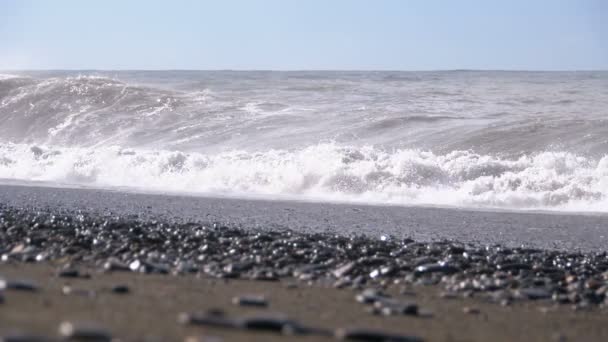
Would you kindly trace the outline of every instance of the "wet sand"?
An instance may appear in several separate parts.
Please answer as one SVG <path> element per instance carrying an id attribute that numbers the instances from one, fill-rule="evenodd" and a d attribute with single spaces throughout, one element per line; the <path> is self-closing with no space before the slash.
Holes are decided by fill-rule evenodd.
<path id="1" fill-rule="evenodd" d="M 68 279 L 55 277 L 55 267 L 50 264 L 0 264 L 0 274 L 9 277 L 27 278 L 41 285 L 42 289 L 35 293 L 7 291 L 5 301 L 0 307 L 0 333 L 18 330 L 33 332 L 50 336 L 57 336 L 57 328 L 62 321 L 95 322 L 125 341 L 180 341 L 189 336 L 218 337 L 225 341 L 334 340 L 317 336 L 289 336 L 268 332 L 256 332 L 183 325 L 177 322 L 179 313 L 220 308 L 230 315 L 261 315 L 280 312 L 302 323 L 332 330 L 342 327 L 363 327 L 420 337 L 428 341 L 604 341 L 608 339 L 608 311 L 600 309 L 573 311 L 569 306 L 555 306 L 549 301 L 518 303 L 505 307 L 476 298 L 463 298 L 449 299 L 439 298 L 440 288 L 433 286 L 416 286 L 409 289 L 414 294 L 399 295 L 400 286 L 391 286 L 387 291 L 398 297 L 414 301 L 431 316 L 397 316 L 385 317 L 369 313 L 364 305 L 353 300 L 357 291 L 299 284 L 294 288 L 288 285 L 293 281 L 267 282 L 240 280 L 222 280 L 193 276 L 148 275 L 116 272 L 112 273 L 101 273 L 91 270 L 92 279 Z M 245 294 L 264 294 L 269 302 L 268 308 L 247 308 L 231 304 L 232 297 Z M 62 287 L 68 284 L 74 288 L 95 291 L 95 296 L 62 294 Z M 128 294 L 112 294 L 108 289 L 118 284 L 128 285 L 131 290 Z M 479 309 L 479 314 L 463 313 L 464 306 Z"/>
<path id="2" fill-rule="evenodd" d="M 92 189 L 53 188 L 44 186 L 5 184 L 0 183 L 0 204 L 35 209 L 80 210 L 85 212 L 139 217 L 152 220 L 162 218 L 170 221 L 214 223 L 247 229 L 290 229 L 295 231 L 312 233 L 327 232 L 339 234 L 363 234 L 374 237 L 390 235 L 400 238 L 410 238 L 420 241 L 426 241 L 446 239 L 485 245 L 497 244 L 510 247 L 524 246 L 537 248 L 570 251 L 604 251 L 608 249 L 608 214 L 547 213 L 477 210 L 441 208 L 362 205 L 354 204 L 320 203 L 296 201 L 279 201 L 134 193 Z"/>

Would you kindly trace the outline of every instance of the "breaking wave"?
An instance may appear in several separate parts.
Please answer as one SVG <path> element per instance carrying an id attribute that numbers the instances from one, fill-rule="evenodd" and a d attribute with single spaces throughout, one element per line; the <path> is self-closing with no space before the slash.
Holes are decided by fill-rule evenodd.
<path id="1" fill-rule="evenodd" d="M 363 203 L 608 212 L 608 73 L 446 72 L 413 73 L 405 72 L 126 72 L 88 73 L 47 71 L 0 75 L 0 178 L 113 188 L 125 188 L 150 191 L 359 202 Z"/>
<path id="2" fill-rule="evenodd" d="M 455 151 L 442 155 L 411 149 L 385 151 L 370 147 L 357 148 L 332 144 L 320 144 L 295 151 L 275 150 L 254 153 L 236 150 L 212 155 L 196 153 L 126 149 L 111 147 L 94 149 L 82 148 L 58 148 L 20 144 L 1 144 L 0 149 L 0 178 L 43 181 L 101 187 L 118 187 L 151 191 L 238 195 L 280 196 L 288 198 L 408 205 L 439 205 L 496 208 L 536 209 L 586 211 L 605 211 L 608 207 L 608 157 L 594 160 L 564 152 L 544 152 L 512 159 L 503 159 L 496 156 L 478 154 L 468 151 Z"/>

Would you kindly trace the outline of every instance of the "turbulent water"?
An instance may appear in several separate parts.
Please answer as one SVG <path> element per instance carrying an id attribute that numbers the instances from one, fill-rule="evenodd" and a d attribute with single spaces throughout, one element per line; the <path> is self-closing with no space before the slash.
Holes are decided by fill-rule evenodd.
<path id="1" fill-rule="evenodd" d="M 465 71 L 437 72 L 162 72 L 25 72 L 0 74 L 0 178 L 137 190 L 374 203 L 608 212 L 608 72 L 487 72 Z"/>

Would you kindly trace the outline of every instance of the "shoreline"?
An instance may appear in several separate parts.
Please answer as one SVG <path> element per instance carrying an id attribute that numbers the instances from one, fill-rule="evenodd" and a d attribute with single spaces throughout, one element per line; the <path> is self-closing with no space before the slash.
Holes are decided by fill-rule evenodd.
<path id="1" fill-rule="evenodd" d="M 386 206 L 376 205 L 249 199 L 184 196 L 161 194 L 150 194 L 81 188 L 58 188 L 0 183 L 0 204 L 33 209 L 76 210 L 99 214 L 108 213 L 124 216 L 134 216 L 150 220 L 162 219 L 171 222 L 188 222 L 213 223 L 246 229 L 285 229 L 308 233 L 331 232 L 343 235 L 365 235 L 373 237 L 388 235 L 398 238 L 412 238 L 418 241 L 450 240 L 481 245 L 500 245 L 510 247 L 525 247 L 569 251 L 593 252 L 608 250 L 608 214 L 583 214 L 476 210 L 451 208 Z"/>
<path id="2" fill-rule="evenodd" d="M 542 209 L 524 208 L 520 209 L 514 208 L 488 207 L 481 206 L 479 207 L 425 204 L 405 204 L 374 202 L 365 202 L 342 200 L 329 200 L 321 198 L 307 197 L 301 197 L 286 195 L 228 194 L 223 194 L 191 192 L 148 190 L 138 188 L 118 187 L 102 187 L 65 183 L 57 183 L 45 181 L 37 181 L 0 178 L 0 186 L 35 188 L 66 189 L 68 190 L 105 192 L 149 196 L 153 196 L 202 199 L 216 200 L 252 201 L 311 204 L 323 204 L 339 206 L 374 207 L 388 207 L 414 209 L 449 210 L 471 212 L 517 214 L 583 216 L 608 216 L 608 212 L 598 211 L 587 211 Z"/>

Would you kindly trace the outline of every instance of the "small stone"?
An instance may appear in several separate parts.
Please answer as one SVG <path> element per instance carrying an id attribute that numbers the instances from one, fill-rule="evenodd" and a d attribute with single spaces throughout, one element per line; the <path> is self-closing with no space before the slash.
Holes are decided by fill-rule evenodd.
<path id="1" fill-rule="evenodd" d="M 388 298 L 380 298 L 374 303 L 374 307 L 378 309 L 382 314 L 387 315 L 418 315 L 418 304 L 410 302 L 406 302 L 394 299 Z"/>
<path id="2" fill-rule="evenodd" d="M 469 307 L 467 306 L 462 309 L 463 313 L 467 314 L 476 315 L 481 313 L 481 311 L 477 308 L 473 307 Z"/>
<path id="3" fill-rule="evenodd" d="M 240 322 L 224 317 L 224 314 L 220 315 L 208 313 L 181 313 L 178 317 L 178 322 L 182 324 L 197 325 L 218 327 L 227 328 L 236 328 L 240 326 Z"/>
<path id="4" fill-rule="evenodd" d="M 65 295 L 76 295 L 90 297 L 95 297 L 95 291 L 90 290 L 73 288 L 72 286 L 66 285 L 62 287 L 62 293 Z"/>
<path id="5" fill-rule="evenodd" d="M 436 263 L 431 264 L 424 264 L 416 267 L 415 272 L 417 275 L 429 274 L 433 273 L 450 274 L 458 272 L 459 270 L 457 267 L 446 264 Z"/>
<path id="6" fill-rule="evenodd" d="M 288 329 L 292 332 L 297 330 L 297 323 L 289 319 L 283 315 L 271 315 L 267 316 L 253 316 L 245 318 L 241 321 L 241 327 L 248 330 L 257 330 L 270 331 L 281 332 L 285 329 Z"/>
<path id="7" fill-rule="evenodd" d="M 376 330 L 372 330 L 357 328 L 351 329 L 338 329 L 335 333 L 335 337 L 339 339 L 346 340 L 360 341 L 379 342 L 419 342 L 423 341 L 422 339 L 414 336 L 398 335 Z"/>
<path id="8" fill-rule="evenodd" d="M 268 301 L 262 296 L 253 296 L 249 295 L 251 296 L 238 296 L 233 298 L 232 300 L 233 304 L 243 306 L 249 306 L 264 307 L 268 306 Z"/>
<path id="9" fill-rule="evenodd" d="M 100 327 L 95 324 L 89 323 L 81 323 L 77 324 L 72 322 L 62 322 L 59 328 L 59 334 L 63 337 L 68 340 L 85 341 L 112 341 L 112 335 L 106 330 Z"/>
<path id="10" fill-rule="evenodd" d="M 260 281 L 277 281 L 280 279 L 279 278 L 275 272 L 271 270 L 253 270 L 250 275 L 250 279 Z"/>
<path id="11" fill-rule="evenodd" d="M 365 304 L 372 304 L 379 300 L 383 298 L 388 298 L 382 292 L 372 288 L 368 288 L 370 289 L 366 289 L 362 292 L 361 293 L 356 295 L 355 298 L 358 302 Z"/>
<path id="12" fill-rule="evenodd" d="M 589 289 L 595 290 L 601 287 L 603 283 L 596 279 L 591 278 L 593 279 L 588 279 L 585 283 L 585 287 Z"/>
<path id="13" fill-rule="evenodd" d="M 116 286 L 112 286 L 110 290 L 112 293 L 121 294 L 126 294 L 130 292 L 130 288 L 126 285 L 114 285 Z"/>
<path id="14" fill-rule="evenodd" d="M 103 265 L 103 269 L 107 271 L 129 271 L 131 270 L 129 266 L 131 266 L 122 262 L 118 259 L 113 257 L 108 259 L 107 260 Z"/>
<path id="15" fill-rule="evenodd" d="M 206 313 L 207 315 L 214 316 L 218 317 L 225 316 L 225 312 L 220 308 L 211 308 L 206 311 Z"/>
<path id="16" fill-rule="evenodd" d="M 517 290 L 517 295 L 521 297 L 533 300 L 547 299 L 552 297 L 552 293 L 548 290 L 543 288 L 524 288 Z"/>
<path id="17" fill-rule="evenodd" d="M 554 293 L 552 296 L 552 300 L 558 303 L 562 304 L 566 304 L 570 302 L 570 297 L 566 294 L 562 294 Z"/>
<path id="18" fill-rule="evenodd" d="M 39 288 L 35 283 L 24 280 L 12 280 L 0 279 L 0 290 L 13 290 L 36 292 Z"/>
<path id="19" fill-rule="evenodd" d="M 177 274 L 196 273 L 199 269 L 196 265 L 191 262 L 185 261 L 180 261 L 175 268 L 174 273 Z"/>
<path id="20" fill-rule="evenodd" d="M 65 267 L 60 268 L 57 272 L 57 276 L 59 277 L 70 278 L 76 278 L 81 277 L 86 278 L 89 276 L 86 274 L 82 274 L 79 270 L 68 265 Z"/>
<path id="21" fill-rule="evenodd" d="M 345 276 L 350 274 L 353 269 L 355 268 L 356 264 L 355 262 L 352 262 L 345 264 L 332 271 L 332 274 L 337 278 L 341 278 Z"/>
<path id="22" fill-rule="evenodd" d="M 348 277 L 344 277 L 339 279 L 331 285 L 335 288 L 344 288 L 351 285 L 352 283 L 352 282 Z"/>

